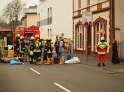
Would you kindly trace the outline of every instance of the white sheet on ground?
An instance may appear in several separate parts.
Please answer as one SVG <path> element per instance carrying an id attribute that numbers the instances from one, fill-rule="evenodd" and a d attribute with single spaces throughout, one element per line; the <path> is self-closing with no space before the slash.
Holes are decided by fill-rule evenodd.
<path id="1" fill-rule="evenodd" d="M 64 62 L 67 63 L 80 63 L 80 59 L 79 61 L 78 57 L 74 57 L 71 59 Z"/>

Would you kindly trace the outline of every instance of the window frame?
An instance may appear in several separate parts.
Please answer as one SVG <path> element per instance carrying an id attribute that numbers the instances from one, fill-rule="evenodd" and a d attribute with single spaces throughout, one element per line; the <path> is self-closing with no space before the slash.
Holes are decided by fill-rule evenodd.
<path id="1" fill-rule="evenodd" d="M 90 0 L 87 0 L 87 6 L 91 5 L 90 4 Z"/>
<path id="2" fill-rule="evenodd" d="M 83 45 L 84 41 L 84 36 L 83 38 L 84 34 L 84 28 L 82 24 L 78 24 L 76 27 L 76 28 L 75 32 L 76 30 L 75 34 L 76 32 L 75 36 L 76 34 L 75 38 L 76 44 L 75 43 L 76 47 L 76 50 L 84 50 L 83 46 L 84 44 Z"/>
<path id="3" fill-rule="evenodd" d="M 78 9 L 82 8 L 81 7 L 81 0 L 78 0 Z"/>

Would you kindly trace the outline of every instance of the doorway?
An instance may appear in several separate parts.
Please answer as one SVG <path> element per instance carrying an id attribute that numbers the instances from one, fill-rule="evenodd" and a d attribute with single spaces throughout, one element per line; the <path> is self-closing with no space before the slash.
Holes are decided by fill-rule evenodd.
<path id="1" fill-rule="evenodd" d="M 87 54 L 90 55 L 91 55 L 91 26 L 90 24 L 87 28 Z"/>

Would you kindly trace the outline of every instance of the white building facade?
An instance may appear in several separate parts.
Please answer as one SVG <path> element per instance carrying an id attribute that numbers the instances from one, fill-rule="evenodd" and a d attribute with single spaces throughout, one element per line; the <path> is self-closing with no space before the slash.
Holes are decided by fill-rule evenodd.
<path id="1" fill-rule="evenodd" d="M 72 39 L 72 35 L 73 33 L 72 29 L 73 27 L 72 25 L 73 21 L 72 23 L 73 7 L 73 1 L 71 0 L 43 0 L 37 8 L 38 19 L 38 23 L 40 31 L 41 35 L 40 33 L 41 38 L 51 38 L 54 42 L 56 38 L 56 36 L 64 36 L 64 38 L 68 38 Z"/>

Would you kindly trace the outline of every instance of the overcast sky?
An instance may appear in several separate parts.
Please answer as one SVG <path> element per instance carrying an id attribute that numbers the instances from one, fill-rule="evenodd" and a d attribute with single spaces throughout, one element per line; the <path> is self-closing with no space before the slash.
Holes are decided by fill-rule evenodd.
<path id="1" fill-rule="evenodd" d="M 12 0 L 0 0 L 0 15 L 1 15 L 3 8 L 10 2 L 14 0 Z M 38 5 L 39 4 L 39 0 L 21 0 L 26 3 L 27 3 L 27 7 L 30 6 L 37 4 Z"/>

